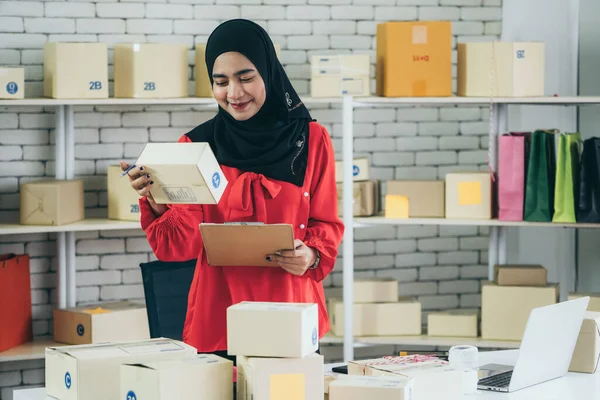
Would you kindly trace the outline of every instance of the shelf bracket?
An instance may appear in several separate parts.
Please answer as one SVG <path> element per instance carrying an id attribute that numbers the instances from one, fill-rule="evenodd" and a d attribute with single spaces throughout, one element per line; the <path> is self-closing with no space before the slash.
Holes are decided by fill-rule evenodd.
<path id="1" fill-rule="evenodd" d="M 55 177 L 58 181 L 66 179 L 66 154 L 65 150 L 66 146 L 65 109 L 65 105 L 58 105 L 55 109 Z M 57 255 L 57 308 L 65 308 L 67 304 L 67 262 L 66 258 L 67 252 L 66 232 L 59 232 L 56 237 Z"/>
<path id="2" fill-rule="evenodd" d="M 353 315 L 354 295 L 353 291 L 354 283 L 354 263 L 353 196 L 353 102 L 352 96 L 343 96 L 343 192 L 342 196 L 343 212 L 343 221 L 345 226 L 343 240 L 343 295 L 344 317 L 344 343 L 343 348 L 344 358 L 344 362 L 348 362 L 354 359 L 354 326 Z"/>

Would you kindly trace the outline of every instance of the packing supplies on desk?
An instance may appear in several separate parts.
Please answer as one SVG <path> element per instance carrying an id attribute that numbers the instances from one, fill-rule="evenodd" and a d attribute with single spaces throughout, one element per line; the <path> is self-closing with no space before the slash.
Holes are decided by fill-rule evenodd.
<path id="1" fill-rule="evenodd" d="M 175 98 L 188 97 L 188 45 L 169 43 L 124 43 L 114 45 L 114 92 L 116 98 Z"/>
<path id="2" fill-rule="evenodd" d="M 139 221 L 141 217 L 139 202 L 140 197 L 135 190 L 132 189 L 130 180 L 126 177 L 121 177 L 122 172 L 120 165 L 110 165 L 107 169 L 107 187 L 108 209 L 108 218 L 118 220 Z"/>
<path id="3" fill-rule="evenodd" d="M 89 99 L 108 98 L 108 58 L 107 45 L 103 43 L 63 43 L 49 42 L 44 44 L 44 96 L 59 99 Z"/>
<path id="4" fill-rule="evenodd" d="M 20 67 L 0 67 L 0 99 L 24 99 L 24 68 Z"/>
<path id="5" fill-rule="evenodd" d="M 145 341 L 120 343 L 55 347 L 47 347 L 45 355 L 45 382 L 47 395 L 62 400 L 97 400 L 118 399 L 120 390 L 120 364 L 134 364 L 164 360 L 192 357 L 197 354 L 196 349 L 182 342 L 169 339 L 160 338 Z"/>
<path id="6" fill-rule="evenodd" d="M 32 307 L 30 277 L 30 258 L 28 254 L 1 254 L 0 259 L 0 351 L 1 352 L 28 342 L 32 341 Z"/>
<path id="7" fill-rule="evenodd" d="M 191 398 L 217 400 L 231 400 L 233 396 L 232 378 L 233 374 L 233 361 L 211 354 L 199 354 L 188 358 L 133 364 L 124 364 L 120 366 L 120 399 L 143 399 L 152 400 L 185 399 Z"/>
<path id="8" fill-rule="evenodd" d="M 401 376 L 349 376 L 343 379 L 339 379 L 332 381 L 329 385 L 329 400 L 412 400 L 413 384 L 413 379 Z"/>
<path id="9" fill-rule="evenodd" d="M 457 92 L 458 96 L 489 97 L 521 97 L 544 96 L 545 50 L 544 42 L 499 42 L 488 42 L 458 43 L 457 48 Z"/>
<path id="10" fill-rule="evenodd" d="M 311 59 L 311 97 L 339 97 L 343 95 L 351 95 L 356 97 L 363 96 L 368 96 L 371 94 L 370 63 L 370 56 L 367 54 L 356 54 L 352 55 L 314 55 Z"/>
<path id="11" fill-rule="evenodd" d="M 447 310 L 449 311 L 431 312 L 428 315 L 428 335 L 431 336 L 468 337 L 478 337 L 478 318 L 479 312 L 476 310 Z"/>
<path id="12" fill-rule="evenodd" d="M 571 372 L 594 373 L 598 371 L 600 364 L 600 312 L 591 312 L 587 311 L 585 315 L 575 348 L 573 354 L 569 369 Z"/>
<path id="13" fill-rule="evenodd" d="M 20 187 L 20 223 L 23 225 L 63 225 L 73 223 L 84 219 L 84 201 L 83 180 L 41 180 L 22 184 Z"/>
<path id="14" fill-rule="evenodd" d="M 263 302 L 242 302 L 231 306 L 227 310 L 227 332 L 228 354 L 261 357 L 304 357 L 317 351 L 319 344 L 318 309 L 317 305 L 312 303 L 285 303 Z"/>
<path id="15" fill-rule="evenodd" d="M 572 292 L 568 294 L 568 300 L 571 300 L 583 297 L 589 296 L 590 298 L 590 302 L 589 302 L 587 310 L 589 311 L 596 312 L 600 312 L 600 293 L 580 293 Z"/>
<path id="16" fill-rule="evenodd" d="M 556 169 L 555 136 L 560 133 L 556 130 L 537 130 L 532 135 L 531 145 L 527 169 L 525 193 L 524 216 L 524 221 L 533 222 L 551 222 L 554 211 L 554 201 Z"/>
<path id="17" fill-rule="evenodd" d="M 530 148 L 531 132 L 512 132 L 508 134 L 504 134 L 499 137 L 498 185 L 498 219 L 505 221 L 523 221 L 525 191 L 525 177 Z"/>
<path id="18" fill-rule="evenodd" d="M 104 342 L 118 342 L 142 340 L 150 339 L 147 312 L 145 305 L 130 301 L 122 301 L 93 304 L 72 308 L 54 310 L 54 340 L 60 343 L 77 344 L 94 344 Z"/>
<path id="19" fill-rule="evenodd" d="M 414 97 L 435 96 L 443 97 L 452 95 L 452 33 L 451 22 L 445 21 L 394 22 L 381 23 L 377 25 L 376 40 L 376 92 L 378 96 L 391 97 Z"/>
<path id="20" fill-rule="evenodd" d="M 492 219 L 492 186 L 490 173 L 446 173 L 445 190 L 446 195 L 445 212 L 446 218 L 453 219 Z"/>
<path id="21" fill-rule="evenodd" d="M 544 287 L 548 285 L 547 276 L 547 270 L 541 265 L 536 265 L 531 264 L 527 265 L 494 265 L 494 282 L 500 286 L 540 286 Z"/>
<path id="22" fill-rule="evenodd" d="M 413 379 L 413 400 L 421 400 L 439 399 L 450 400 L 463 400 L 463 371 L 453 369 L 448 362 L 433 356 L 416 355 L 408 356 L 394 356 L 368 360 L 350 361 L 348 365 L 348 375 L 407 377 Z"/>
<path id="23" fill-rule="evenodd" d="M 575 199 L 579 199 L 580 181 L 580 155 L 581 137 L 580 133 L 561 133 L 558 137 L 558 143 L 557 152 L 554 203 L 554 210 L 552 222 L 565 223 L 577 223 L 576 216 L 577 204 Z"/>
<path id="24" fill-rule="evenodd" d="M 444 192 L 445 185 L 444 181 L 438 180 L 424 181 L 414 180 L 393 180 L 387 182 L 386 206 L 385 207 L 386 217 L 394 218 L 395 215 L 406 215 L 410 218 L 443 218 L 445 214 L 444 206 L 445 190 Z M 396 196 L 402 196 L 407 199 L 404 201 L 398 201 Z M 403 204 L 409 203 L 407 212 L 403 210 Z"/>
<path id="25" fill-rule="evenodd" d="M 273 358 L 237 356 L 237 399 L 266 400 L 307 400 L 322 399 L 324 394 L 324 369 L 323 356 L 314 353 L 302 358 Z"/>
<path id="26" fill-rule="evenodd" d="M 363 217 L 375 215 L 379 208 L 379 183 L 375 180 L 363 181 L 353 182 L 353 216 L 358 216 Z M 337 183 L 338 215 L 343 216 L 343 183 Z"/>
<path id="27" fill-rule="evenodd" d="M 487 282 L 482 287 L 482 308 L 481 335 L 483 339 L 498 340 L 508 340 L 521 341 L 530 313 L 533 309 L 557 303 L 558 299 L 558 285 L 550 285 L 546 287 L 501 286 Z"/>
<path id="28" fill-rule="evenodd" d="M 353 309 L 354 331 L 354 335 L 359 336 L 389 336 L 412 335 L 421 335 L 422 331 L 421 322 L 421 303 L 414 298 L 402 297 L 395 302 L 385 303 L 366 303 L 354 304 Z M 332 333 L 337 336 L 342 336 L 344 328 L 344 303 L 338 299 L 328 299 L 328 311 L 330 315 L 331 327 Z"/>
<path id="29" fill-rule="evenodd" d="M 365 181 L 370 179 L 370 167 L 368 158 L 357 158 L 353 160 L 353 181 Z M 336 161 L 335 168 L 336 166 L 336 182 L 339 183 L 343 182 L 343 162 L 343 160 Z"/>
<path id="30" fill-rule="evenodd" d="M 135 164 L 139 166 L 143 166 L 154 182 L 151 191 L 153 197 L 156 203 L 161 204 L 171 203 L 176 204 L 217 204 L 221 197 L 228 183 L 208 143 L 147 143 Z"/>

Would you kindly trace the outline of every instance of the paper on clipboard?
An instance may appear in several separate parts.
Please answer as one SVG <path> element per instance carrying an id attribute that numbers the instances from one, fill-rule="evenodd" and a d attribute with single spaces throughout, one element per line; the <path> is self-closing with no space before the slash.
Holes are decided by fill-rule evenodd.
<path id="1" fill-rule="evenodd" d="M 271 262 L 266 261 L 266 256 L 281 250 L 294 249 L 294 236 L 292 224 L 255 224 L 251 223 L 229 224 L 201 223 L 199 226 L 203 240 L 208 262 L 212 266 L 262 266 L 269 267 L 278 266 Z"/>

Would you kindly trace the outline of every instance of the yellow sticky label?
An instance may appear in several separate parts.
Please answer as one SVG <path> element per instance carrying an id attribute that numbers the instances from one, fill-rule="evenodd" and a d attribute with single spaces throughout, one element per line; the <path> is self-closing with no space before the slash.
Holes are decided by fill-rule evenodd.
<path id="1" fill-rule="evenodd" d="M 478 205 L 482 204 L 481 182 L 477 181 L 469 181 L 465 182 L 458 182 L 458 199 L 459 205 L 463 206 L 472 205 Z"/>
<path id="2" fill-rule="evenodd" d="M 274 374 L 270 376 L 270 400 L 305 400 L 305 374 Z"/>
<path id="3" fill-rule="evenodd" d="M 109 313 L 112 311 L 105 309 L 102 308 L 102 307 L 98 307 L 94 309 L 89 309 L 83 310 L 84 313 L 93 314 L 100 314 Z"/>
<path id="4" fill-rule="evenodd" d="M 409 217 L 409 201 L 406 196 L 398 195 L 386 195 L 385 216 L 387 218 L 392 218 L 405 219 Z"/>

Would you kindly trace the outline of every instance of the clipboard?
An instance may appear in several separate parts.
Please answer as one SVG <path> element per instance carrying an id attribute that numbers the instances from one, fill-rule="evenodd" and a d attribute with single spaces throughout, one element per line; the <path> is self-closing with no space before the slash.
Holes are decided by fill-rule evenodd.
<path id="1" fill-rule="evenodd" d="M 277 265 L 271 262 L 266 261 L 266 256 L 281 250 L 294 249 L 294 236 L 292 224 L 226 223 L 222 224 L 208 223 L 201 223 L 199 226 L 204 243 L 208 264 L 212 266 L 251 266 L 272 267 Z"/>

